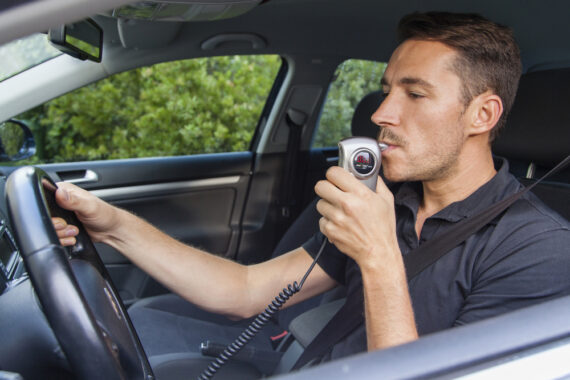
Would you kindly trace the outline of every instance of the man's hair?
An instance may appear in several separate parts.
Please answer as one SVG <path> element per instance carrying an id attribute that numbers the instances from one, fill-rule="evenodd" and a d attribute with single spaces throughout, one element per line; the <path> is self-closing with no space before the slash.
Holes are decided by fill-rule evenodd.
<path id="1" fill-rule="evenodd" d="M 492 91 L 502 99 L 504 112 L 490 134 L 491 142 L 506 122 L 506 118 L 514 101 L 522 69 L 519 49 L 512 32 L 509 28 L 490 21 L 477 14 L 457 14 L 442 12 L 429 12 L 427 13 L 415 13 L 405 16 L 400 22 L 398 28 L 398 38 L 400 43 L 408 39 L 435 41 L 440 42 L 455 50 L 459 54 L 452 68 L 459 77 L 462 83 L 462 100 L 466 107 L 477 96 L 488 90 Z"/>

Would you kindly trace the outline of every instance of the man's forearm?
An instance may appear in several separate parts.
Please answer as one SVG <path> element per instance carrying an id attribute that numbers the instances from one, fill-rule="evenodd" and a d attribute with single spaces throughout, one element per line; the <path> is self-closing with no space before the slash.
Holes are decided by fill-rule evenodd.
<path id="1" fill-rule="evenodd" d="M 389 347 L 415 340 L 418 336 L 410 297 L 409 295 L 403 262 L 388 267 L 388 263 L 379 263 L 378 266 L 361 267 L 363 282 L 365 305 L 365 314 L 368 350 L 375 350 Z"/>
<path id="2" fill-rule="evenodd" d="M 207 310 L 237 318 L 248 318 L 262 311 L 287 284 L 299 281 L 313 260 L 302 248 L 297 249 L 273 259 L 262 263 L 246 266 L 224 258 L 207 253 L 179 242 L 160 231 L 148 223 L 124 210 L 114 208 L 108 211 L 117 214 L 112 216 L 117 220 L 116 228 L 102 236 L 100 240 L 121 252 L 138 266 L 170 289 L 191 302 Z M 316 267 L 308 278 L 303 290 L 286 304 L 289 306 L 332 288 L 336 283 L 320 268 Z"/>

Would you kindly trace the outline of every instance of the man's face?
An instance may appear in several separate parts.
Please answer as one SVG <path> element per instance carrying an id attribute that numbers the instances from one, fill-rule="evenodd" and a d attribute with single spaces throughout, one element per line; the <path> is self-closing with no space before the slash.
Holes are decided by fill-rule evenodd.
<path id="1" fill-rule="evenodd" d="M 370 119 L 381 128 L 378 140 L 390 145 L 382 154 L 382 163 L 384 175 L 391 181 L 427 181 L 441 179 L 453 174 L 465 139 L 464 132 L 465 123 L 463 115 L 465 107 L 461 100 L 461 80 L 451 69 L 453 60 L 458 53 L 440 42 L 408 40 L 396 49 L 389 62 L 382 81 L 383 88 L 386 98 Z"/>

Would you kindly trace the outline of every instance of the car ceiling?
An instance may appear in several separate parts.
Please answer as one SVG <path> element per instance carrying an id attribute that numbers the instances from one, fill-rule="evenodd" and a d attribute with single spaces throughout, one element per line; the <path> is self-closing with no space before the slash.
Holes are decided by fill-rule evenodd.
<path id="1" fill-rule="evenodd" d="M 525 70 L 534 70 L 543 66 L 566 66 L 570 61 L 570 47 L 566 40 L 570 33 L 570 24 L 567 20 L 570 7 L 568 1 L 494 0 L 462 1 L 448 0 L 270 0 L 262 3 L 246 14 L 225 20 L 176 23 L 170 22 L 155 22 L 127 21 L 132 36 L 142 36 L 130 40 L 128 48 L 122 47 L 118 33 L 117 20 L 109 17 L 97 19 L 105 25 L 107 42 L 113 42 L 112 46 L 106 46 L 108 72 L 116 72 L 137 64 L 187 57 L 241 53 L 274 53 L 320 57 L 328 55 L 339 55 L 364 59 L 387 60 L 396 43 L 394 33 L 397 22 L 401 16 L 414 11 L 441 10 L 456 12 L 475 12 L 513 28 L 521 49 Z M 78 18 L 125 4 L 125 0 L 103 0 L 95 2 L 84 0 L 44 0 L 26 2 L 20 7 L 11 7 L 0 14 L 0 42 L 44 29 L 51 24 Z M 262 37 L 267 43 L 266 48 L 254 49 L 242 43 L 228 43 L 213 51 L 205 51 L 200 48 L 202 42 L 220 33 L 251 33 Z M 42 20 L 37 20 L 37 14 L 42 14 Z"/>

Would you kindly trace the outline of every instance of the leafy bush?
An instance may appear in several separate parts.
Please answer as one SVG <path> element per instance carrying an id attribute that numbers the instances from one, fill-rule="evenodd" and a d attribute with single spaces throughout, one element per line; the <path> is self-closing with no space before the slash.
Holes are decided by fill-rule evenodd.
<path id="1" fill-rule="evenodd" d="M 59 162 L 89 160 L 182 155 L 228 151 L 246 150 L 281 62 L 279 56 L 230 56 L 187 60 L 165 63 L 121 73 L 95 83 L 53 100 L 21 116 L 31 122 L 39 148 L 37 161 L 42 162 Z"/>

